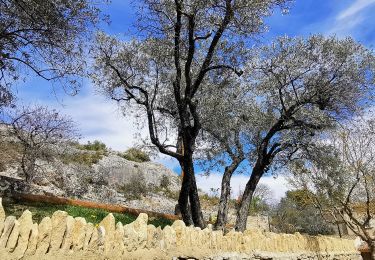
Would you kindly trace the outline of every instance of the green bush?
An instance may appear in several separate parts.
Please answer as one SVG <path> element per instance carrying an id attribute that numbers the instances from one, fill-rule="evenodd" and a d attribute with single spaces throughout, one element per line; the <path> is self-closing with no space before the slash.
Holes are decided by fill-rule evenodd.
<path id="1" fill-rule="evenodd" d="M 107 148 L 105 144 L 102 142 L 98 140 L 96 140 L 93 142 L 88 141 L 87 144 L 82 144 L 84 145 L 79 144 L 78 147 L 78 148 L 82 150 L 95 151 L 100 151 L 107 152 Z"/>
<path id="2" fill-rule="evenodd" d="M 68 154 L 62 155 L 62 159 L 63 163 L 67 164 L 72 163 L 77 163 L 79 164 L 91 166 L 93 164 L 99 163 L 100 158 L 101 160 L 104 155 L 104 153 L 98 151 L 94 152 L 85 152 L 73 154 L 66 155 Z"/>
<path id="3" fill-rule="evenodd" d="M 129 200 L 138 200 L 142 198 L 142 196 L 146 196 L 148 192 L 148 188 L 146 184 L 145 177 L 141 174 L 137 174 L 139 175 L 133 175 L 130 179 L 129 183 L 122 185 L 119 189 L 120 192 L 123 193 L 124 197 Z"/>
<path id="4" fill-rule="evenodd" d="M 168 189 L 170 184 L 170 180 L 167 175 L 164 174 L 161 178 L 160 183 L 160 187 L 163 189 Z"/>
<path id="5" fill-rule="evenodd" d="M 77 149 L 82 150 L 81 152 L 77 152 L 73 154 L 64 154 L 60 157 L 62 157 L 62 161 L 67 164 L 72 163 L 76 163 L 90 166 L 99 162 L 100 159 L 104 156 L 108 154 L 108 151 L 106 146 L 103 142 L 96 140 L 93 142 L 88 141 L 87 144 L 72 143 L 71 145 L 75 146 Z"/>
<path id="6" fill-rule="evenodd" d="M 122 157 L 127 160 L 137 162 L 146 162 L 150 161 L 150 158 L 148 154 L 140 149 L 136 148 L 131 148 L 121 154 L 118 154 Z"/>

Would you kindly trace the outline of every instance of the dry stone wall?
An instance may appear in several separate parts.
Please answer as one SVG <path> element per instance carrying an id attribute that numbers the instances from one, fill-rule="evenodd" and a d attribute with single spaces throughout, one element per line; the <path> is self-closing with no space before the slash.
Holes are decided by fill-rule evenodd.
<path id="1" fill-rule="evenodd" d="M 304 236 L 300 234 L 278 234 L 256 230 L 247 230 L 243 233 L 232 231 L 225 235 L 220 231 L 214 231 L 209 227 L 203 230 L 192 227 L 188 227 L 180 220 L 175 221 L 172 226 L 167 226 L 163 229 L 147 224 L 148 216 L 142 212 L 135 221 L 129 224 L 116 223 L 111 213 L 98 225 L 87 223 L 85 219 L 80 217 L 74 218 L 63 211 L 56 211 L 51 217 L 46 217 L 39 223 L 33 223 L 31 211 L 26 210 L 18 220 L 12 216 L 5 216 L 0 197 L 0 259 L 124 259 L 278 259 L 361 259 L 354 246 L 355 241 L 322 236 Z"/>

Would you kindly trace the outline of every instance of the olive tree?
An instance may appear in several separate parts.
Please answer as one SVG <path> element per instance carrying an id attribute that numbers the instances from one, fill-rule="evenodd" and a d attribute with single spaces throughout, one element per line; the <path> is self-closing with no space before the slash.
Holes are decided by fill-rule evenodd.
<path id="1" fill-rule="evenodd" d="M 64 87 L 71 89 L 74 93 L 80 85 L 78 76 L 82 75 L 85 64 L 84 57 L 84 48 L 89 38 L 94 25 L 98 22 L 99 10 L 90 0 L 69 0 L 65 1 L 55 0 L 1 0 L 0 5 L 0 108 L 7 105 L 11 104 L 14 98 L 14 94 L 11 87 L 16 80 L 23 77 L 26 73 L 31 72 L 46 80 L 62 83 Z"/>
<path id="2" fill-rule="evenodd" d="M 375 190 L 375 124 L 374 120 L 367 120 L 361 119 L 354 122 L 344 122 L 338 129 L 325 133 L 324 140 L 317 141 L 316 146 L 311 148 L 306 151 L 305 160 L 297 161 L 293 168 L 293 174 L 292 183 L 297 187 L 303 187 L 309 191 L 314 203 L 320 210 L 323 215 L 334 224 L 341 223 L 345 223 L 350 230 L 368 244 L 373 258 L 375 255 L 374 235 L 372 229 L 368 229 L 374 224 L 375 212 L 374 198 Z"/>
<path id="3" fill-rule="evenodd" d="M 75 141 L 78 135 L 74 122 L 70 118 L 63 116 L 55 110 L 51 110 L 46 107 L 40 106 L 32 106 L 12 111 L 9 115 L 10 127 L 10 136 L 14 136 L 21 147 L 20 153 L 21 159 L 20 165 L 27 182 L 32 183 L 34 179 L 38 166 L 37 160 L 53 160 L 56 154 L 63 152 L 63 148 L 69 142 Z"/>
<path id="4" fill-rule="evenodd" d="M 246 185 L 237 213 L 236 231 L 244 231 L 246 227 L 246 221 L 253 194 L 261 177 L 268 171 L 275 173 L 277 169 L 286 165 L 289 161 L 299 157 L 301 149 L 312 144 L 314 135 L 325 129 L 333 127 L 339 120 L 361 113 L 371 95 L 374 81 L 374 58 L 371 52 L 350 38 L 339 40 L 333 37 L 327 38 L 317 35 L 307 39 L 282 37 L 271 44 L 256 50 L 252 60 L 244 71 L 242 85 L 248 85 L 247 89 L 252 89 L 251 94 L 244 96 L 251 105 L 244 107 L 242 119 L 245 126 L 240 133 L 242 143 L 248 154 L 247 158 L 251 166 L 250 178 Z"/>
<path id="5" fill-rule="evenodd" d="M 140 5 L 138 28 L 142 31 L 131 40 L 125 42 L 110 36 L 99 34 L 94 56 L 96 61 L 93 72 L 93 80 L 107 96 L 123 105 L 127 109 L 125 113 L 134 113 L 147 124 L 151 142 L 162 153 L 176 158 L 185 172 L 178 201 L 183 219 L 187 225 L 205 226 L 202 215 L 194 173 L 193 157 L 196 145 L 196 139 L 202 128 L 202 123 L 199 111 L 201 94 L 206 85 L 222 82 L 224 75 L 238 76 L 242 74 L 241 68 L 245 60 L 244 47 L 248 39 L 265 29 L 263 17 L 270 15 L 275 6 L 284 4 L 287 0 L 252 1 L 238 0 L 201 1 L 195 0 L 190 1 L 178 0 L 173 1 L 143 0 Z"/>
<path id="6" fill-rule="evenodd" d="M 333 225 L 326 221 L 324 217 L 321 215 L 308 190 L 304 189 L 297 190 L 293 190 L 287 191 L 286 196 L 282 198 L 280 202 L 275 207 L 272 212 L 271 221 L 272 226 L 279 232 L 286 233 L 296 233 L 294 232 L 306 233 L 310 235 L 319 235 L 317 234 L 332 235 L 334 232 Z"/>

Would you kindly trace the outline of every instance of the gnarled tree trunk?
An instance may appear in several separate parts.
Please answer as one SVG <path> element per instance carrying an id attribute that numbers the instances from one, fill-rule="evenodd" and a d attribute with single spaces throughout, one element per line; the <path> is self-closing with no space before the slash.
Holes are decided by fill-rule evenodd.
<path id="1" fill-rule="evenodd" d="M 203 216 L 201 209 L 200 202 L 198 194 L 198 190 L 195 179 L 194 167 L 193 163 L 192 154 L 188 152 L 185 150 L 184 158 L 182 164 L 182 168 L 184 172 L 181 188 L 178 201 L 182 217 L 186 225 L 191 225 L 193 224 L 201 228 L 205 228 L 206 225 L 204 221 Z"/>
<path id="2" fill-rule="evenodd" d="M 230 166 L 225 167 L 225 170 L 222 178 L 221 187 L 221 194 L 220 199 L 217 216 L 216 222 L 214 228 L 217 230 L 224 230 L 227 223 L 228 213 L 228 201 L 230 198 L 230 184 L 231 178 L 234 172 L 237 168 L 241 162 L 241 160 L 233 160 Z"/>
<path id="3" fill-rule="evenodd" d="M 252 172 L 250 179 L 247 183 L 242 197 L 240 203 L 237 213 L 236 223 L 235 226 L 235 230 L 241 232 L 245 231 L 247 219 L 251 201 L 253 197 L 254 192 L 258 183 L 264 172 L 265 166 L 260 164 L 261 163 L 256 163 L 256 164 Z"/>

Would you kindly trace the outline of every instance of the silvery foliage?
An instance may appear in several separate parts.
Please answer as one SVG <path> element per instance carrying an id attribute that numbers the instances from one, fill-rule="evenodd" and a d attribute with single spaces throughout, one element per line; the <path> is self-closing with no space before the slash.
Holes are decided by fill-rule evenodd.
<path id="1" fill-rule="evenodd" d="M 85 66 L 84 55 L 84 48 L 90 36 L 93 25 L 97 23 L 99 15 L 99 10 L 91 1 L 81 0 L 68 1 L 56 0 L 2 0 L 0 4 L 0 107 L 11 104 L 15 96 L 11 87 L 19 78 L 23 79 L 26 73 L 31 72 L 32 75 L 36 75 L 47 80 L 58 81 L 65 87 L 75 93 L 80 84 L 76 75 L 82 75 Z"/>
<path id="2" fill-rule="evenodd" d="M 205 118 L 211 118 L 203 123 L 205 129 L 212 134 L 204 135 L 206 141 L 210 140 L 205 148 L 206 158 L 221 158 L 221 163 L 226 164 L 224 153 L 228 154 L 228 150 L 236 151 L 235 137 L 240 140 L 243 150 L 248 156 L 249 161 L 253 166 L 258 157 L 257 153 L 264 148 L 273 156 L 273 167 L 277 168 L 300 156 L 300 152 L 315 141 L 314 136 L 325 129 L 335 127 L 339 121 L 357 114 L 361 114 L 363 109 L 370 105 L 373 97 L 374 73 L 375 64 L 373 53 L 350 38 L 340 40 L 333 37 L 326 38 L 318 34 L 307 39 L 283 37 L 279 38 L 271 44 L 250 50 L 252 58 L 248 63 L 240 83 L 224 85 L 224 91 L 218 86 L 219 91 L 211 94 L 211 98 L 205 97 L 208 108 Z"/>
<path id="3" fill-rule="evenodd" d="M 245 63 L 245 41 L 247 37 L 267 29 L 262 18 L 271 14 L 272 8 L 276 5 L 281 5 L 289 1 L 281 0 L 255 1 L 232 1 L 228 0 L 212 1 L 155 1 L 145 0 L 140 5 L 138 28 L 140 32 L 135 39 L 126 42 L 100 32 L 97 36 L 97 47 L 94 53 L 96 64 L 94 68 L 92 77 L 103 93 L 112 99 L 120 102 L 124 109 L 124 114 L 135 114 L 140 120 L 141 124 L 147 122 L 149 128 L 153 133 L 158 142 L 157 146 L 169 149 L 166 153 L 172 156 L 176 147 L 177 129 L 181 127 L 178 109 L 178 105 L 187 106 L 189 117 L 185 124 L 191 127 L 198 126 L 201 122 L 196 111 L 200 106 L 202 92 L 206 85 L 217 83 L 221 82 L 225 74 L 241 74 L 240 67 Z M 179 43 L 179 53 L 175 52 L 176 5 L 181 5 L 177 8 L 182 13 Z M 150 116 L 147 121 L 143 120 L 148 112 Z"/>
<path id="4" fill-rule="evenodd" d="M 350 122 L 346 122 L 337 129 L 326 132 L 324 140 L 317 141 L 316 146 L 311 148 L 306 153 L 305 161 L 299 161 L 294 164 L 292 168 L 294 175 L 291 181 L 294 186 L 307 188 L 313 196 L 316 204 L 327 219 L 333 222 L 337 221 L 339 222 L 344 221 L 352 231 L 366 241 L 373 239 L 373 235 L 366 229 L 374 218 L 375 172 L 375 122 L 373 118 L 369 120 L 363 119 L 357 119 Z"/>

